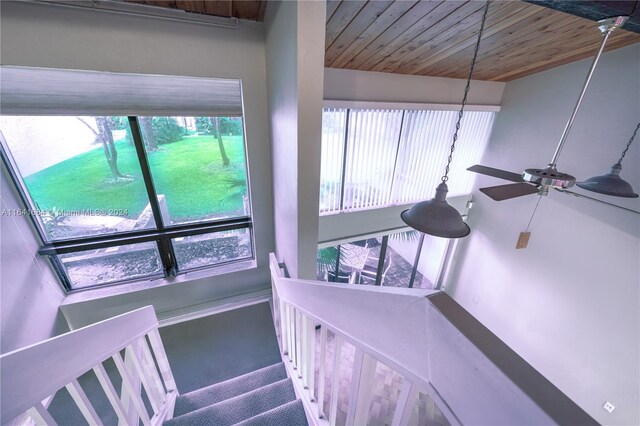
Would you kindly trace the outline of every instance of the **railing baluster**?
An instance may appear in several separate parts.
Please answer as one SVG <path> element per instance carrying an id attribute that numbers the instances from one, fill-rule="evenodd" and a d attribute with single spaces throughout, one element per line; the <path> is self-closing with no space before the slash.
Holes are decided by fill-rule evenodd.
<path id="1" fill-rule="evenodd" d="M 116 352 L 113 356 L 114 361 L 122 379 L 124 389 L 129 395 L 131 401 L 144 425 L 150 425 L 150 420 L 139 391 L 136 391 L 132 383 L 131 377 L 125 366 L 121 356 L 119 352 Z"/>
<path id="2" fill-rule="evenodd" d="M 296 352 L 296 359 L 295 363 L 297 368 L 297 372 L 298 378 L 302 378 L 301 367 L 301 353 L 302 347 L 301 349 L 302 344 L 301 337 L 301 314 L 296 308 L 295 313 L 295 330 Z"/>
<path id="3" fill-rule="evenodd" d="M 315 363 L 316 356 L 315 325 L 315 321 L 311 318 L 307 318 L 307 343 L 308 353 L 307 378 L 310 399 L 312 402 L 315 401 Z"/>
<path id="4" fill-rule="evenodd" d="M 329 422 L 331 426 L 335 426 L 336 422 L 338 404 L 339 382 L 340 377 L 341 355 L 342 338 L 338 335 L 336 333 L 334 338 L 335 344 L 333 368 L 331 391 L 330 408 L 330 417 Z"/>
<path id="5" fill-rule="evenodd" d="M 311 389 L 310 385 L 309 376 L 309 372 L 311 369 L 311 342 L 309 330 L 309 325 L 311 322 L 311 318 L 303 314 L 300 326 L 302 333 L 302 381 L 304 384 L 305 389 Z"/>
<path id="6" fill-rule="evenodd" d="M 65 386 L 74 401 L 89 425 L 98 425 L 103 424 L 88 398 L 86 394 L 76 379 L 75 379 Z"/>
<path id="7" fill-rule="evenodd" d="M 165 391 L 157 370 L 156 365 L 154 361 L 145 337 L 144 336 L 140 338 L 140 343 L 142 350 L 141 355 L 141 359 L 143 366 L 146 370 L 148 374 L 151 378 L 153 390 L 157 395 L 159 399 L 160 404 L 163 404 L 166 400 L 166 396 Z"/>
<path id="8" fill-rule="evenodd" d="M 124 366 L 131 379 L 131 386 L 133 390 L 133 393 L 127 392 L 124 381 L 123 381 L 121 386 L 121 399 L 127 414 L 127 424 L 137 424 L 138 420 L 138 414 L 134 406 L 131 402 L 132 394 L 139 394 L 141 387 L 139 376 L 133 375 L 134 367 L 132 359 L 132 351 L 125 347 L 124 356 Z"/>
<path id="9" fill-rule="evenodd" d="M 53 418 L 51 415 L 43 405 L 42 403 L 38 403 L 33 407 L 26 412 L 36 425 L 41 426 L 57 426 L 57 422 Z"/>
<path id="10" fill-rule="evenodd" d="M 359 349 L 356 349 L 353 372 L 352 376 L 349 403 L 349 407 L 347 417 L 347 424 L 366 424 L 368 420 L 369 407 L 373 390 L 377 361 Z"/>
<path id="11" fill-rule="evenodd" d="M 118 425 L 125 426 L 127 425 L 126 411 L 120 400 L 116 391 L 102 363 L 99 363 L 93 370 L 97 377 L 118 418 Z"/>
<path id="12" fill-rule="evenodd" d="M 158 395 L 153 391 L 150 378 L 149 379 L 148 373 L 142 365 L 141 361 L 140 352 L 141 354 L 140 339 L 135 342 L 128 347 L 132 349 L 132 360 L 136 371 L 141 380 L 147 395 L 148 399 L 151 404 L 154 413 L 158 412 L 162 403 L 159 400 Z"/>
<path id="13" fill-rule="evenodd" d="M 418 395 L 415 385 L 406 378 L 404 378 L 401 391 L 399 395 L 397 403 L 392 422 L 392 426 L 400 426 L 409 424 L 414 406 Z"/>
<path id="14" fill-rule="evenodd" d="M 288 305 L 288 321 L 289 329 L 290 343 L 289 350 L 290 348 L 289 357 L 290 361 L 294 364 L 294 370 L 295 368 L 296 351 L 295 320 L 295 309 L 292 305 Z"/>
<path id="15" fill-rule="evenodd" d="M 318 388 L 318 410 L 320 418 L 325 417 L 324 413 L 324 404 L 325 382 L 325 370 L 327 339 L 327 330 L 325 326 L 321 326 L 320 335 L 320 348 L 319 365 Z"/>
<path id="16" fill-rule="evenodd" d="M 167 392 L 176 391 L 177 389 L 167 357 L 162 342 L 160 335 L 157 329 L 153 329 L 148 335 L 150 343 L 157 361 L 160 372 L 166 388 Z"/>
<path id="17" fill-rule="evenodd" d="M 289 345 L 287 329 L 288 325 L 287 323 L 286 308 L 285 302 L 281 300 L 279 302 L 280 307 L 279 311 L 280 317 L 280 322 L 279 324 L 281 336 L 281 345 L 282 343 L 281 352 L 283 354 L 289 354 Z"/>

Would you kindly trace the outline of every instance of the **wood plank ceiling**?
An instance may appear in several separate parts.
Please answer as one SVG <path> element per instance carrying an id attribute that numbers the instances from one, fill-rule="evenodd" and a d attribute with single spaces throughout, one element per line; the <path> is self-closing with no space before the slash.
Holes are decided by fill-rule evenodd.
<path id="1" fill-rule="evenodd" d="M 466 79 L 485 1 L 475 0 L 327 0 L 325 67 Z M 518 0 L 492 0 L 474 74 L 474 80 L 509 81 L 594 55 L 601 37 L 594 21 Z M 138 3 L 184 10 L 189 12 L 259 21 L 264 19 L 267 0 L 127 0 Z M 618 29 L 610 38 L 606 50 L 612 50 L 640 41 L 640 34 Z"/>
<path id="2" fill-rule="evenodd" d="M 176 0 L 127 0 L 127 1 L 154 6 L 184 10 L 190 12 L 225 17 L 234 17 L 240 19 L 259 21 L 263 21 L 267 3 L 268 0 L 190 0 L 186 1 Z"/>
<path id="3" fill-rule="evenodd" d="M 484 6 L 484 1 L 447 0 L 443 1 L 412 0 L 392 1 L 366 1 L 328 0 L 327 11 L 325 67 L 456 78 L 466 78 L 469 68 Z M 494 0 L 490 6 L 474 76 L 477 80 L 509 81 L 594 55 L 602 38 L 595 22 L 554 10 L 516 0 Z M 617 30 L 609 39 L 606 50 L 616 49 L 640 41 L 640 35 L 623 30 Z"/>

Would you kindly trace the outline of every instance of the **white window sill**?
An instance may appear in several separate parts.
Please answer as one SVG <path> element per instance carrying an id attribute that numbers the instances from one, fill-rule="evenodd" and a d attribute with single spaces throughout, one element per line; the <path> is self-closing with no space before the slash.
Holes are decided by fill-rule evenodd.
<path id="1" fill-rule="evenodd" d="M 73 304 L 91 300 L 95 300 L 135 292 L 171 285 L 178 285 L 181 283 L 243 271 L 258 268 L 255 259 L 250 259 L 219 266 L 215 266 L 183 273 L 175 277 L 150 279 L 146 279 L 90 289 L 73 291 L 69 293 L 61 305 Z"/>

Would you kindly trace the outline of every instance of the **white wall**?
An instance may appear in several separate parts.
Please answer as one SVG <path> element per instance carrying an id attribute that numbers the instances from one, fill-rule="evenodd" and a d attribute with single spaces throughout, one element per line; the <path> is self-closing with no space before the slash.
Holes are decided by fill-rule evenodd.
<path id="1" fill-rule="evenodd" d="M 1 25 L 2 51 L 0 57 L 1 65 L 12 65 L 121 72 L 227 78 L 242 79 L 246 133 L 257 260 L 258 268 L 227 275 L 191 281 L 117 297 L 92 306 L 89 314 L 98 316 L 102 307 L 111 309 L 108 315 L 152 303 L 159 309 L 170 310 L 219 298 L 269 287 L 268 266 L 268 254 L 274 248 L 272 192 L 263 24 L 241 21 L 237 30 L 201 25 L 165 21 L 153 19 L 22 3 L 1 2 Z M 1 286 L 16 285 L 11 282 L 3 282 Z M 3 258 L 2 265 L 11 265 Z"/>
<path id="2" fill-rule="evenodd" d="M 475 205 L 468 216 L 472 234 L 461 242 L 447 291 L 472 314 L 599 422 L 607 424 L 640 424 L 640 290 L 640 217 L 636 214 L 554 192 L 542 200 L 532 225 L 529 247 L 523 250 L 514 249 L 518 235 L 526 227 L 538 197 L 530 196 L 496 203 L 474 190 Z M 588 59 L 517 80 L 507 84 L 483 164 L 518 172 L 528 167 L 544 167 L 550 159 L 575 102 L 590 63 Z M 640 44 L 604 54 L 558 164 L 560 170 L 571 173 L 580 179 L 602 174 L 616 161 L 640 118 Z M 640 142 L 636 141 L 625 158 L 622 176 L 640 191 Z M 640 210 L 640 201 L 598 196 L 603 199 Z M 476 187 L 504 183 L 492 178 L 478 177 Z M 601 406 L 608 400 L 617 408 L 609 415 Z"/>
<path id="3" fill-rule="evenodd" d="M 39 244 L 33 229 L 25 218 L 11 214 L 12 210 L 23 209 L 3 166 L 0 175 L 0 208 L 3 212 L 0 216 L 0 336 L 0 353 L 5 353 L 51 337 L 66 329 L 64 320 L 58 310 L 58 306 L 64 298 L 64 294 L 46 260 L 36 254 Z"/>
<path id="4" fill-rule="evenodd" d="M 271 128 L 274 187 L 276 249 L 279 260 L 285 263 L 290 277 L 315 279 L 318 228 L 322 94 L 322 77 L 324 52 L 325 2 L 303 2 L 281 1 L 269 3 L 265 19 L 266 31 L 267 71 Z"/>
<path id="5" fill-rule="evenodd" d="M 425 103 L 460 104 L 466 81 L 462 79 L 405 75 L 353 70 L 326 68 L 324 72 L 324 99 L 331 100 Z M 468 99 L 469 104 L 482 105 L 500 105 L 505 83 L 499 82 L 472 81 Z"/>
<path id="6" fill-rule="evenodd" d="M 297 159 L 298 155 L 297 122 L 298 117 L 297 104 L 296 29 L 297 2 L 273 2 L 268 5 L 265 17 L 265 35 L 267 80 L 272 148 L 275 242 L 276 250 L 279 260 L 285 262 L 290 276 L 297 276 L 298 264 L 298 216 L 297 212 L 298 200 L 298 192 L 297 188 L 298 174 Z"/>

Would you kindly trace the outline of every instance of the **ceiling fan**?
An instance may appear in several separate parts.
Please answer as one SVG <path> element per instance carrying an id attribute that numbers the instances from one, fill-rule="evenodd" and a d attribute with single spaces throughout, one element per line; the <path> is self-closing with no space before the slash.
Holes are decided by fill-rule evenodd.
<path id="1" fill-rule="evenodd" d="M 628 18 L 624 16 L 599 20 L 598 27 L 603 36 L 599 49 L 592 63 L 586 78 L 581 92 L 571 116 L 566 125 L 551 161 L 545 168 L 529 168 L 520 174 L 508 171 L 480 165 L 471 166 L 467 170 L 509 181 L 513 183 L 490 187 L 480 188 L 482 192 L 494 200 L 500 201 L 532 194 L 547 195 L 550 188 L 565 191 L 576 183 L 576 177 L 557 170 L 557 161 L 564 145 L 596 66 L 611 32 L 625 24 Z"/>

